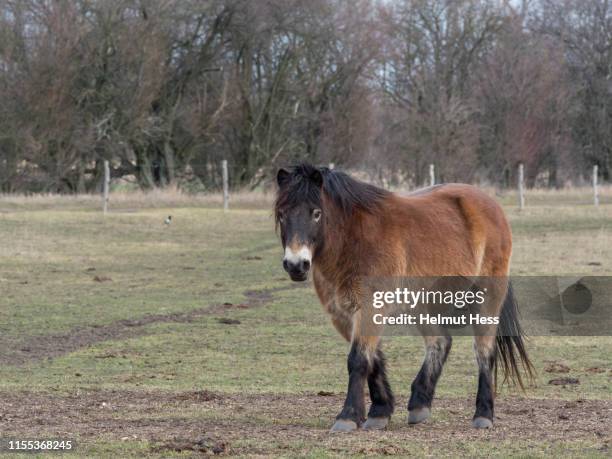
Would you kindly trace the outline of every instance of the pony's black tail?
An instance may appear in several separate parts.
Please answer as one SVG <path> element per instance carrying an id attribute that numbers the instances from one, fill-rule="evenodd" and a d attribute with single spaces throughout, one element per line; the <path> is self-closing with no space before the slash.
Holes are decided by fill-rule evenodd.
<path id="1" fill-rule="evenodd" d="M 529 382 L 532 382 L 535 374 L 535 370 L 526 352 L 524 341 L 524 333 L 518 319 L 518 308 L 511 284 L 509 283 L 507 292 L 501 312 L 499 324 L 496 339 L 496 357 L 494 365 L 495 371 L 495 385 L 497 388 L 497 379 L 498 367 L 502 367 L 504 374 L 504 378 L 502 384 L 508 380 L 517 384 L 524 390 L 524 386 L 519 367 L 519 360 L 523 371 L 526 375 Z"/>

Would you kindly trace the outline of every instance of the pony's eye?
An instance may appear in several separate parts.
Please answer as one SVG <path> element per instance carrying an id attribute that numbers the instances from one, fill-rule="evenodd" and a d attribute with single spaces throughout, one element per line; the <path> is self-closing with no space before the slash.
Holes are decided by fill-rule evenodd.
<path id="1" fill-rule="evenodd" d="M 322 212 L 320 209 L 314 209 L 312 215 L 315 222 L 319 222 L 320 218 L 321 218 Z"/>

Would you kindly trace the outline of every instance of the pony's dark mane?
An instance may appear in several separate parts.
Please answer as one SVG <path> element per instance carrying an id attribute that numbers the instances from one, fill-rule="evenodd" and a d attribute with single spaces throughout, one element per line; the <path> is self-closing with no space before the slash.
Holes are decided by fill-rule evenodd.
<path id="1" fill-rule="evenodd" d="M 323 190 L 340 210 L 347 215 L 350 215 L 355 208 L 369 213 L 374 213 L 378 211 L 382 200 L 391 194 L 389 191 L 355 179 L 343 172 L 324 168 L 323 179 L 324 177 Z"/>
<path id="2" fill-rule="evenodd" d="M 302 163 L 288 169 L 289 175 L 279 188 L 275 208 L 277 220 L 281 210 L 291 208 L 305 201 L 314 207 L 321 207 L 322 192 L 331 199 L 337 209 L 346 216 L 350 216 L 356 209 L 370 213 L 376 213 L 380 208 L 381 201 L 391 194 L 389 191 L 355 179 L 343 172 L 323 167 L 318 168 L 308 163 Z"/>

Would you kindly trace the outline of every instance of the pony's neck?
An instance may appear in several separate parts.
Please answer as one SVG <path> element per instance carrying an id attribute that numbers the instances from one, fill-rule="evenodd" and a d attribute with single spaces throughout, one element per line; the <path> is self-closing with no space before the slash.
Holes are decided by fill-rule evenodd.
<path id="1" fill-rule="evenodd" d="M 327 218 L 324 224 L 324 242 L 317 256 L 313 261 L 315 266 L 317 266 L 323 276 L 333 283 L 336 283 L 336 279 L 344 279 L 352 273 L 348 272 L 342 272 L 343 269 L 348 269 L 356 266 L 356 261 L 346 262 L 355 256 L 359 251 L 357 246 L 361 243 L 360 237 L 356 237 L 355 219 L 351 216 L 346 215 L 332 203 L 328 202 L 324 209 Z"/>

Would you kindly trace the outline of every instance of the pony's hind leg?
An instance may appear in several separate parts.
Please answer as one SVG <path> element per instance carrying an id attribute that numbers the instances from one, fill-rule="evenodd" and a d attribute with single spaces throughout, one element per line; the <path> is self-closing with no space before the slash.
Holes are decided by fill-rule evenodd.
<path id="1" fill-rule="evenodd" d="M 394 396 L 387 378 L 385 360 L 384 355 L 379 345 L 374 355 L 370 372 L 367 379 L 371 401 L 372 403 L 369 410 L 367 420 L 362 427 L 367 430 L 376 430 L 385 429 L 394 410 Z"/>
<path id="2" fill-rule="evenodd" d="M 490 428 L 493 426 L 494 408 L 494 391 L 492 381 L 492 373 L 494 366 L 496 354 L 496 336 L 476 336 L 474 343 L 475 353 L 479 371 L 478 384 L 478 389 L 476 401 L 476 409 L 472 424 L 476 428 Z"/>
<path id="3" fill-rule="evenodd" d="M 476 399 L 476 408 L 472 425 L 476 428 L 492 428 L 494 418 L 494 391 L 493 375 L 498 349 L 497 340 L 498 324 L 479 324 L 473 326 L 474 334 L 474 349 L 479 372 L 478 381 L 478 389 Z M 508 280 L 506 275 L 507 271 L 507 263 L 500 272 L 494 272 L 494 276 L 479 278 L 479 289 L 487 291 L 487 300 L 480 308 L 479 313 L 484 316 L 499 317 L 508 291 Z"/>
<path id="4" fill-rule="evenodd" d="M 431 407 L 436 385 L 449 352 L 452 344 L 452 338 L 448 335 L 442 335 L 440 336 L 424 336 L 426 349 L 425 356 L 422 366 L 411 386 L 411 395 L 408 405 L 409 414 L 408 421 L 411 425 L 422 422 L 429 418 L 431 414 Z"/>

